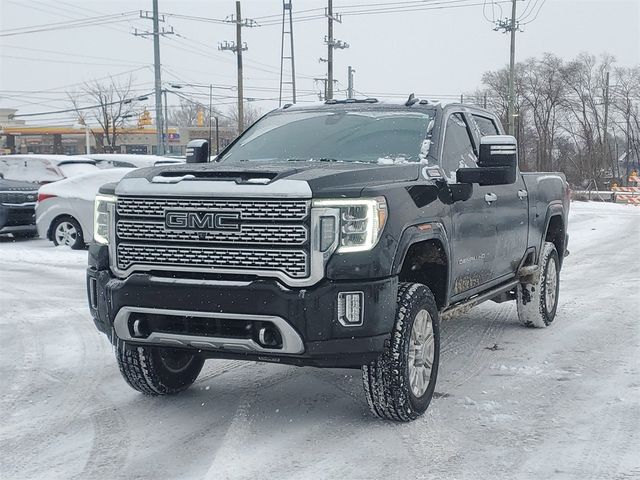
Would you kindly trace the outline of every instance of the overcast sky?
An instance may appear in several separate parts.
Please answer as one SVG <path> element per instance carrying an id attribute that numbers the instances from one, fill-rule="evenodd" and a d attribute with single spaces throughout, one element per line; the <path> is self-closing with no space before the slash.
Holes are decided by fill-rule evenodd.
<path id="1" fill-rule="evenodd" d="M 348 43 L 350 48 L 335 52 L 335 76 L 340 90 L 346 89 L 347 65 L 355 68 L 355 89 L 364 94 L 381 97 L 391 94 L 405 96 L 412 92 L 443 98 L 474 90 L 479 85 L 483 72 L 508 64 L 509 36 L 493 31 L 491 10 L 480 5 L 452 8 L 453 0 L 427 0 L 422 4 L 449 8 L 369 15 L 344 15 L 342 23 L 335 26 L 335 37 Z M 84 82 L 112 75 L 121 80 L 132 74 L 137 94 L 147 93 L 153 90 L 153 49 L 151 40 L 133 36 L 131 31 L 151 29 L 151 21 L 130 16 L 125 22 L 0 37 L 0 107 L 18 108 L 21 113 L 55 110 L 70 107 L 65 91 L 78 90 Z M 524 32 L 517 35 L 517 60 L 548 52 L 568 59 L 582 52 L 613 54 L 621 65 L 640 64 L 640 0 L 520 0 L 517 8 L 526 14 Z M 164 82 L 213 83 L 221 88 L 215 90 L 216 102 L 222 106 L 231 102 L 236 78 L 235 58 L 232 52 L 217 51 L 218 42 L 236 39 L 233 25 L 182 19 L 167 16 L 165 26 L 173 26 L 176 34 L 162 39 L 161 50 Z M 245 96 L 255 98 L 259 108 L 268 109 L 277 105 L 279 78 L 281 24 L 269 21 L 280 17 L 258 18 L 281 13 L 282 2 L 278 0 L 242 0 L 243 17 L 257 18 L 263 27 L 242 29 L 249 50 L 245 52 Z M 0 35 L 13 29 L 137 10 L 151 10 L 152 0 L 105 1 L 91 0 L 0 0 Z M 316 100 L 320 86 L 312 78 L 326 75 L 326 64 L 317 60 L 325 57 L 326 18 L 294 23 L 296 66 L 300 101 Z M 235 11 L 235 1 L 211 1 L 159 0 L 161 12 L 210 18 L 222 19 Z M 301 11 L 326 6 L 326 0 L 293 0 L 294 20 L 322 11 Z M 360 4 L 411 4 L 379 0 L 333 0 L 336 12 Z M 60 114 L 35 119 L 29 123 L 66 123 L 74 116 Z M 205 90 L 190 87 L 180 90 L 186 95 L 206 94 Z M 457 0 L 457 4 L 482 3 L 482 0 Z M 170 95 L 169 105 L 177 104 L 177 97 Z M 503 3 L 504 17 L 510 7 Z M 146 104 L 153 110 L 151 98 Z"/>

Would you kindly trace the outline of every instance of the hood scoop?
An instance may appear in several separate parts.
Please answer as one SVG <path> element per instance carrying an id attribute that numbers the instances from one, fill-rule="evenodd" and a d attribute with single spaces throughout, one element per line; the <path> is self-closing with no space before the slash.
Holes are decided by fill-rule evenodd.
<path id="1" fill-rule="evenodd" d="M 268 185 L 279 175 L 274 172 L 263 172 L 219 171 L 220 170 L 210 171 L 193 171 L 191 172 L 182 170 L 180 171 L 170 171 L 164 172 L 151 178 L 151 183 L 162 184 L 175 184 L 184 181 L 232 181 L 238 184 Z"/>

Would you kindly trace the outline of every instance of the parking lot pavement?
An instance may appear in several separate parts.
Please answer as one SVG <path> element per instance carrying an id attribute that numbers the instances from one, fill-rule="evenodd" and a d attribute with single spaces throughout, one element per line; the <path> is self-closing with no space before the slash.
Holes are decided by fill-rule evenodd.
<path id="1" fill-rule="evenodd" d="M 209 478 L 213 479 L 428 478 L 533 478 L 640 478 L 640 308 L 638 242 L 640 238 L 640 207 L 576 202 L 571 207 L 569 255 L 562 272 L 559 314 L 550 329 L 532 330 L 519 325 L 513 303 L 494 304 L 490 302 L 443 324 L 441 368 L 434 400 L 424 417 L 410 424 L 393 424 L 374 419 L 368 412 L 358 371 L 317 369 L 227 361 L 208 361 L 197 383 L 188 392 L 169 398 L 148 398 L 131 390 L 120 377 L 110 343 L 95 330 L 86 306 L 84 270 L 87 252 L 58 248 L 43 240 L 13 242 L 6 238 L 0 241 L 0 371 L 3 419 L 0 434 L 0 478 L 5 479 L 110 479 Z"/>

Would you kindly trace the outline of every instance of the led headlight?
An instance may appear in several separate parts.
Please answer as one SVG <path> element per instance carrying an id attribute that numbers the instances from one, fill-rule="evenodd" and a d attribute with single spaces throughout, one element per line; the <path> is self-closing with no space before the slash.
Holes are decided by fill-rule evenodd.
<path id="1" fill-rule="evenodd" d="M 109 231 L 110 225 L 108 205 L 116 202 L 117 198 L 116 196 L 99 194 L 95 197 L 94 206 L 94 220 L 93 237 L 95 242 L 102 245 L 107 245 L 109 242 Z"/>
<path id="2" fill-rule="evenodd" d="M 336 208 L 340 210 L 339 221 L 339 244 L 337 252 L 342 253 L 366 251 L 370 250 L 377 244 L 387 219 L 387 207 L 384 197 L 363 199 L 345 199 L 315 200 L 312 206 L 324 208 Z"/>

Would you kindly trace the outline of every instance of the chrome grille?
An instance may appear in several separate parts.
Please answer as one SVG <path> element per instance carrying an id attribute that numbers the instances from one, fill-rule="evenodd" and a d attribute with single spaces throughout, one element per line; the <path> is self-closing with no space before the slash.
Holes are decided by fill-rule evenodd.
<path id="1" fill-rule="evenodd" d="M 304 200 L 241 200 L 229 199 L 163 198 L 118 197 L 117 214 L 129 216 L 163 217 L 165 210 L 171 209 L 231 210 L 240 212 L 242 220 L 303 220 L 308 216 L 309 203 Z"/>
<path id="2" fill-rule="evenodd" d="M 216 231 L 199 232 L 187 230 L 166 230 L 163 222 L 150 222 L 126 220 L 118 220 L 117 225 L 117 237 L 122 240 L 164 240 L 172 242 L 219 242 L 223 243 L 232 242 L 238 242 L 250 244 L 277 245 L 304 245 L 307 241 L 307 228 L 303 225 L 277 224 L 242 224 L 239 231 L 228 231 L 224 230 Z"/>
<path id="3" fill-rule="evenodd" d="M 146 245 L 122 243 L 117 246 L 118 264 L 119 269 L 125 270 L 134 264 L 186 267 L 236 269 L 241 270 L 246 268 L 275 271 L 280 271 L 293 278 L 305 278 L 308 274 L 308 268 L 307 253 L 299 250 L 261 250 L 244 248 L 240 249 L 167 246 Z"/>
<path id="4" fill-rule="evenodd" d="M 310 274 L 310 200 L 282 200 L 214 198 L 201 198 L 191 197 L 181 198 L 124 196 L 117 199 L 114 223 L 114 266 L 123 273 L 135 270 L 182 270 L 237 274 L 245 272 L 252 275 L 287 277 L 293 280 L 307 279 Z M 235 228 L 205 227 L 195 229 L 167 228 L 165 221 L 165 213 L 175 211 L 237 214 L 233 223 Z"/>

